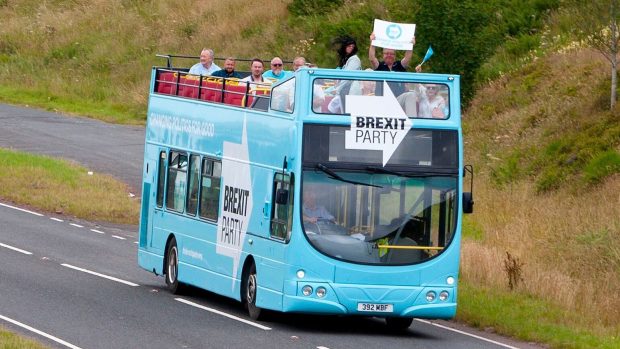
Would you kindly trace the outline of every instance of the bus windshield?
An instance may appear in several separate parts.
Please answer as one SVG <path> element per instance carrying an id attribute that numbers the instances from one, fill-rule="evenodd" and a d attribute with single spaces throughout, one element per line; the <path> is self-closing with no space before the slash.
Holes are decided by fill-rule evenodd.
<path id="1" fill-rule="evenodd" d="M 304 138 L 302 192 L 302 213 L 304 232 L 311 244 L 319 251 L 331 257 L 355 263 L 389 265 L 418 263 L 438 255 L 450 242 L 454 234 L 456 221 L 458 164 L 456 131 L 444 130 L 410 130 L 385 166 L 381 165 L 381 151 L 347 149 L 344 142 L 346 126 L 308 124 L 304 129 Z"/>
<path id="2" fill-rule="evenodd" d="M 457 202 L 456 198 L 457 176 L 435 176 L 409 177 L 404 175 L 337 170 L 326 172 L 306 169 L 303 174 L 303 225 L 306 237 L 317 250 L 331 257 L 355 263 L 391 265 L 400 264 L 411 264 L 424 261 L 440 253 L 451 241 L 454 233 Z"/>

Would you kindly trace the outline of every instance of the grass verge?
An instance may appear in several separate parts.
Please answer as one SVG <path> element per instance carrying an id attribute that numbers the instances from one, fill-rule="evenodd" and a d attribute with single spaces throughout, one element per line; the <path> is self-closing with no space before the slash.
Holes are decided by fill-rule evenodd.
<path id="1" fill-rule="evenodd" d="M 71 114 L 90 117 L 107 122 L 119 124 L 145 124 L 146 109 L 132 106 L 115 105 L 98 101 L 90 101 L 79 98 L 64 97 L 60 97 L 48 92 L 40 90 L 36 90 L 5 86 L 0 86 L 0 101 L 11 104 L 34 106 L 48 111 L 68 113 Z"/>
<path id="2" fill-rule="evenodd" d="M 103 221 L 122 224 L 137 224 L 139 213 L 139 197 L 129 197 L 129 191 L 127 186 L 108 175 L 98 174 L 89 175 L 87 169 L 64 160 L 57 159 L 4 149 L 0 149 L 0 179 L 0 198 L 22 205 L 34 207 L 44 211 L 73 216 L 83 219 L 95 221 Z"/>
<path id="3" fill-rule="evenodd" d="M 48 348 L 36 342 L 17 335 L 5 330 L 0 326 L 0 348 L 5 349 L 43 349 Z"/>
<path id="4" fill-rule="evenodd" d="M 599 333 L 588 319 L 576 313 L 568 311 L 543 300 L 521 293 L 477 286 L 461 280 L 459 287 L 459 305 L 457 319 L 472 326 L 494 331 L 499 334 L 511 336 L 521 340 L 546 343 L 552 348 L 620 348 L 620 338 L 617 333 L 611 333 L 607 332 Z"/>

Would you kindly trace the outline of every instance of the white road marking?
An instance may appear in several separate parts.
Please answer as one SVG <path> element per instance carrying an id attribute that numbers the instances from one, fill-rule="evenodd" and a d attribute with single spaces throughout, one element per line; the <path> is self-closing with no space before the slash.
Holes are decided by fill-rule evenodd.
<path id="1" fill-rule="evenodd" d="M 72 223 L 70 223 L 70 225 L 78 228 L 83 228 L 83 226 L 78 224 Z"/>
<path id="2" fill-rule="evenodd" d="M 266 331 L 271 329 L 270 327 L 264 326 L 254 322 L 241 318 L 235 316 L 215 309 L 211 308 L 186 300 L 182 298 L 175 298 L 175 300 L 188 305 L 204 310 L 229 318 L 234 320 L 239 321 Z"/>
<path id="3" fill-rule="evenodd" d="M 415 318 L 414 320 L 424 323 L 428 324 L 444 329 L 454 332 L 458 333 L 475 338 L 501 346 L 506 348 L 513 349 L 519 349 L 519 348 L 512 346 L 499 342 L 480 336 L 470 333 L 466 332 L 446 326 L 429 321 Z"/>
<path id="4" fill-rule="evenodd" d="M 17 210 L 31 214 L 38 216 L 42 216 L 44 215 L 36 212 L 35 212 L 20 208 L 5 204 L 1 203 L 0 202 L 0 206 L 2 206 L 13 209 Z"/>
<path id="5" fill-rule="evenodd" d="M 323 346 L 320 346 L 316 347 L 316 349 L 331 349 L 328 347 Z"/>
<path id="6" fill-rule="evenodd" d="M 94 229 L 90 229 L 91 231 L 99 234 L 105 234 L 105 232 Z"/>
<path id="7" fill-rule="evenodd" d="M 64 220 L 53 217 L 50 217 L 50 219 L 58 222 L 64 222 Z"/>
<path id="8" fill-rule="evenodd" d="M 81 268 L 68 264 L 61 264 L 62 266 L 79 271 L 104 278 L 110 280 L 114 281 L 127 285 L 135 287 L 141 286 L 140 285 L 127 281 L 110 276 L 99 273 L 85 269 Z"/>
<path id="9" fill-rule="evenodd" d="M 120 236 L 114 235 L 112 235 L 112 237 L 120 240 L 126 240 L 126 238 Z"/>
<path id="10" fill-rule="evenodd" d="M 0 246 L 5 248 L 10 249 L 17 252 L 28 255 L 32 255 L 32 253 L 28 251 L 23 250 L 12 246 L 1 243 L 0 242 Z"/>
<path id="11" fill-rule="evenodd" d="M 76 349 L 81 349 L 81 348 L 49 334 L 17 321 L 4 316 L 0 315 L 0 319 L 18 326 L 35 333 L 39 335 L 54 341 L 60 344 L 69 348 Z"/>

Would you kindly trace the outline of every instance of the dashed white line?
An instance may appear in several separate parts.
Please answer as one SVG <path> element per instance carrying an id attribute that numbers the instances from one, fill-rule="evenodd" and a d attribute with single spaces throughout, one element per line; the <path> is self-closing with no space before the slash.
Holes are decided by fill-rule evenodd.
<path id="1" fill-rule="evenodd" d="M 68 264 L 63 263 L 62 266 L 79 271 L 93 275 L 98 276 L 103 278 L 121 283 L 127 285 L 135 287 L 139 286 L 138 284 L 110 276 L 99 273 L 85 269 L 81 268 Z"/>
<path id="2" fill-rule="evenodd" d="M 320 346 L 316 347 L 316 349 L 331 349 L 328 347 L 323 346 Z"/>
<path id="3" fill-rule="evenodd" d="M 58 222 L 64 222 L 64 220 L 53 217 L 50 217 L 50 219 Z"/>
<path id="4" fill-rule="evenodd" d="M 271 330 L 271 328 L 266 326 L 261 325 L 257 323 L 244 319 L 235 316 L 215 309 L 211 308 L 189 301 L 182 298 L 175 298 L 175 300 L 188 305 L 204 310 L 235 320 L 241 322 L 245 323 L 263 330 Z"/>
<path id="5" fill-rule="evenodd" d="M 105 234 L 105 232 L 94 229 L 90 229 L 91 231 L 99 234 Z"/>
<path id="6" fill-rule="evenodd" d="M 506 348 L 513 349 L 519 349 L 519 348 L 512 346 L 499 342 L 480 336 L 453 328 L 429 321 L 420 319 L 414 319 L 417 321 L 435 326 L 444 329 L 454 332 L 458 333 L 475 338 L 501 346 Z"/>
<path id="7" fill-rule="evenodd" d="M 82 349 L 77 346 L 67 342 L 61 339 L 27 325 L 20 322 L 1 315 L 0 314 L 0 319 L 18 326 L 44 337 L 54 341 L 60 344 L 69 348 L 76 349 Z"/>
<path id="8" fill-rule="evenodd" d="M 16 207 L 9 205 L 1 203 L 0 202 L 0 206 L 2 206 L 13 209 L 17 210 L 31 214 L 38 216 L 43 216 L 43 214 L 42 214 L 28 210 Z"/>
<path id="9" fill-rule="evenodd" d="M 78 224 L 72 223 L 70 223 L 70 225 L 78 228 L 83 228 L 83 226 Z"/>
<path id="10" fill-rule="evenodd" d="M 0 242 L 0 246 L 17 252 L 28 255 L 32 255 L 32 253 L 28 251 L 23 250 L 12 246 L 1 243 Z"/>
<path id="11" fill-rule="evenodd" d="M 126 240 L 126 238 L 120 236 L 114 235 L 112 235 L 112 237 L 120 240 Z"/>

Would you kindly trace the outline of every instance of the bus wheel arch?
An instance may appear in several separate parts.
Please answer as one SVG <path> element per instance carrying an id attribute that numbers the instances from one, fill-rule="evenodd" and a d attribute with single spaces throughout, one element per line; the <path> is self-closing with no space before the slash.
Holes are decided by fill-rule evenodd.
<path id="1" fill-rule="evenodd" d="M 259 320 L 263 312 L 262 309 L 256 306 L 256 300 L 258 292 L 257 274 L 255 262 L 253 256 L 248 256 L 245 261 L 242 274 L 242 283 L 240 291 L 241 300 L 244 306 L 248 311 L 248 313 L 252 319 Z"/>
<path id="2" fill-rule="evenodd" d="M 182 284 L 178 280 L 178 248 L 175 236 L 172 233 L 168 238 L 166 245 L 163 263 L 163 272 L 165 280 L 169 290 L 174 294 L 181 294 Z"/>

